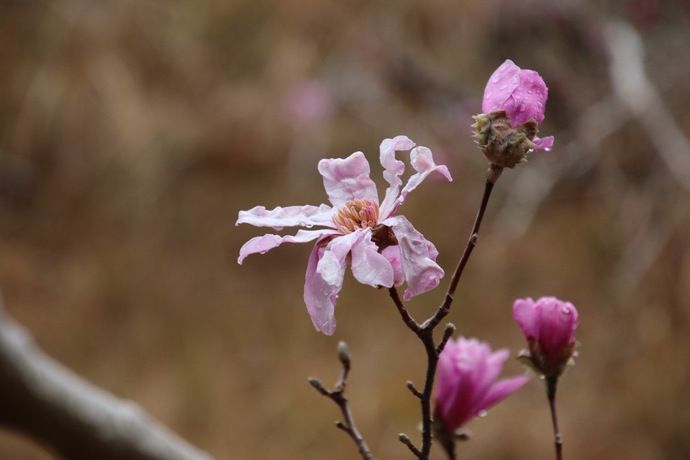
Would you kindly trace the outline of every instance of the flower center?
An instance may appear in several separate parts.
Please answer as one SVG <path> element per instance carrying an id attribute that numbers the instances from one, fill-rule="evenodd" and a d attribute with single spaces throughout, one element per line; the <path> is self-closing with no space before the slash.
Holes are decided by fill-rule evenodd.
<path id="1" fill-rule="evenodd" d="M 333 218 L 333 222 L 338 230 L 344 234 L 351 233 L 358 229 L 362 229 L 376 226 L 379 215 L 379 208 L 377 204 L 368 199 L 357 199 L 347 201 L 346 203 Z"/>

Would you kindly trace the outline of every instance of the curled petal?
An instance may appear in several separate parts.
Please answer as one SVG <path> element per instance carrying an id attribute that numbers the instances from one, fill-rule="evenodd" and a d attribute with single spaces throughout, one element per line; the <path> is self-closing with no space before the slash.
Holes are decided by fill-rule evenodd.
<path id="1" fill-rule="evenodd" d="M 528 338 L 532 338 L 535 340 L 539 340 L 540 323 L 540 311 L 533 299 L 529 298 L 517 299 L 513 305 L 513 316 L 524 335 Z"/>
<path id="2" fill-rule="evenodd" d="M 491 76 L 485 88 L 482 109 L 484 113 L 488 113 L 499 110 L 505 110 L 512 122 L 514 128 L 533 117 L 540 125 L 544 118 L 545 105 L 548 95 L 548 89 L 542 79 L 536 71 L 521 69 L 510 60 L 506 60 Z"/>
<path id="3" fill-rule="evenodd" d="M 370 170 L 369 164 L 362 152 L 356 152 L 346 158 L 328 159 L 321 160 L 318 165 L 318 169 L 322 176 L 325 189 L 332 204 L 336 207 L 342 207 L 347 201 L 357 199 L 368 199 L 378 204 L 378 197 L 376 185 L 369 176 Z"/>
<path id="4" fill-rule="evenodd" d="M 392 139 L 384 139 L 380 146 L 380 162 L 384 169 L 383 174 L 385 180 L 390 184 L 386 191 L 385 199 L 380 207 L 382 216 L 387 217 L 394 212 L 395 202 L 398 197 L 402 183 L 400 176 L 404 173 L 405 167 L 404 163 L 396 158 L 396 152 L 408 150 L 415 146 L 414 142 L 404 135 L 399 135 Z"/>
<path id="5" fill-rule="evenodd" d="M 333 233 L 329 230 L 299 230 L 295 236 L 283 236 L 272 234 L 266 234 L 262 236 L 252 238 L 241 247 L 237 263 L 242 264 L 243 260 L 250 254 L 259 253 L 263 254 L 285 242 L 294 243 L 303 243 L 312 241 L 322 236 Z"/>
<path id="6" fill-rule="evenodd" d="M 304 298 L 309 313 L 316 329 L 327 335 L 333 335 L 336 325 L 334 311 L 337 298 L 342 287 L 344 275 L 347 264 L 347 256 L 360 236 L 356 232 L 348 235 L 330 238 L 326 237 L 318 242 L 311 254 L 307 270 L 305 283 Z"/>
<path id="7" fill-rule="evenodd" d="M 388 261 L 393 268 L 394 278 L 394 285 L 398 286 L 404 283 L 404 274 L 402 268 L 401 255 L 400 251 L 400 247 L 396 245 L 392 245 L 385 248 L 381 253 Z"/>
<path id="8" fill-rule="evenodd" d="M 263 206 L 258 206 L 246 211 L 240 211 L 236 225 L 244 223 L 259 227 L 272 227 L 278 231 L 285 227 L 299 226 L 310 227 L 315 225 L 320 226 L 332 226 L 332 221 L 333 209 L 327 205 L 323 204 L 317 207 L 309 205 L 301 206 L 277 207 L 272 210 L 268 210 Z"/>
<path id="9" fill-rule="evenodd" d="M 409 193 L 425 180 L 428 175 L 436 171 L 443 175 L 449 181 L 453 180 L 446 165 L 436 165 L 433 160 L 432 152 L 426 147 L 421 146 L 411 150 L 411 163 L 417 173 L 411 176 L 402 191 L 397 204 L 398 206 L 403 203 Z"/>
<path id="10" fill-rule="evenodd" d="M 387 189 L 385 200 L 381 208 L 381 217 L 384 219 L 392 215 L 405 200 L 408 194 L 424 181 L 428 175 L 435 171 L 439 172 L 450 181 L 453 181 L 448 169 L 445 165 L 436 165 L 433 160 L 433 156 L 431 150 L 426 147 L 421 146 L 413 149 L 410 151 L 411 163 L 417 173 L 410 177 L 400 193 L 399 188 L 400 180 L 397 176 L 398 185 Z"/>
<path id="11" fill-rule="evenodd" d="M 433 244 L 426 240 L 412 225 L 404 216 L 394 216 L 382 223 L 391 227 L 398 241 L 400 247 L 402 267 L 407 287 L 403 297 L 406 301 L 419 294 L 429 291 L 437 286 L 445 273 L 435 261 L 438 252 Z"/>
<path id="12" fill-rule="evenodd" d="M 359 232 L 361 236 L 352 247 L 351 253 L 352 255 L 352 271 L 354 276 L 360 283 L 369 285 L 375 287 L 392 287 L 394 282 L 394 270 L 388 259 L 383 255 L 378 252 L 378 247 L 371 239 L 371 230 L 363 230 Z"/>
<path id="13" fill-rule="evenodd" d="M 325 245 L 328 239 L 321 239 L 314 247 L 310 256 L 305 277 L 304 295 L 304 299 L 308 312 L 317 331 L 320 331 L 327 335 L 331 335 L 334 333 L 336 326 L 334 311 L 338 293 L 342 284 L 342 277 L 340 284 L 330 284 L 317 272 L 317 268 L 322 257 L 325 251 Z"/>
<path id="14" fill-rule="evenodd" d="M 537 151 L 538 150 L 542 150 L 549 151 L 553 148 L 554 140 L 554 136 L 549 136 L 545 138 L 536 137 L 531 141 L 535 144 L 533 150 Z"/>

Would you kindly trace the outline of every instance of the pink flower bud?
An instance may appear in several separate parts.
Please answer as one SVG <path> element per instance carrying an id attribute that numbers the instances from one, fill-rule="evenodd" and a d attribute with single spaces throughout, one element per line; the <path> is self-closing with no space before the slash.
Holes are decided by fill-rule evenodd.
<path id="1" fill-rule="evenodd" d="M 451 435 L 471 419 L 505 398 L 525 384 L 528 378 L 524 376 L 517 376 L 497 382 L 496 381 L 509 354 L 507 348 L 492 352 L 488 344 L 477 340 L 460 337 L 455 341 L 449 340 L 439 357 L 436 402 L 434 413 L 437 435 Z"/>
<path id="2" fill-rule="evenodd" d="M 536 136 L 539 126 L 544 120 L 545 105 L 548 95 L 548 89 L 543 80 L 536 71 L 521 69 L 510 60 L 506 60 L 491 76 L 485 88 L 482 107 L 483 113 L 475 116 L 475 140 L 491 163 L 501 168 L 511 168 L 520 163 L 526 162 L 527 152 L 535 150 L 551 150 L 554 140 L 552 136 L 542 139 Z"/>
<path id="3" fill-rule="evenodd" d="M 515 300 L 513 307 L 513 315 L 529 344 L 529 350 L 521 355 L 536 371 L 548 377 L 558 377 L 563 371 L 574 353 L 575 343 L 574 331 L 578 324 L 578 312 L 572 303 L 562 301 L 554 297 L 543 297 L 535 301 L 530 298 Z"/>
<path id="4" fill-rule="evenodd" d="M 544 119 L 545 104 L 548 96 L 548 89 L 543 80 L 537 72 L 532 70 L 521 69 L 510 60 L 506 60 L 491 76 L 486 86 L 483 99 L 482 112 L 488 113 L 500 110 L 504 110 L 512 122 L 512 126 L 516 127 L 532 118 L 540 125 Z"/>

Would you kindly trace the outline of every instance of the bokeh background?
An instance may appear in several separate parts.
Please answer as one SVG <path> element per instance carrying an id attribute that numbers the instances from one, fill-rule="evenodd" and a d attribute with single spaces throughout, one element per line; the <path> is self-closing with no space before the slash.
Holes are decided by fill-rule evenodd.
<path id="1" fill-rule="evenodd" d="M 337 308 L 338 329 L 331 338 L 314 331 L 301 299 L 309 245 L 288 245 L 236 265 L 239 246 L 262 229 L 234 225 L 239 210 L 261 205 L 318 204 L 326 200 L 316 167 L 317 159 L 364 151 L 382 188 L 377 148 L 383 138 L 403 134 L 432 149 L 438 162 L 448 164 L 455 181 L 427 180 L 400 209 L 440 249 L 439 263 L 451 273 L 466 240 L 482 191 L 486 163 L 470 137 L 471 114 L 479 112 L 484 83 L 504 58 L 540 72 L 551 89 L 542 134 L 557 136 L 554 151 L 533 155 L 529 164 L 503 174 L 490 204 L 479 244 L 464 275 L 450 318 L 462 333 L 517 352 L 525 344 L 510 314 L 515 297 L 554 295 L 577 304 L 581 315 L 578 364 L 563 377 L 558 397 L 567 458 L 685 459 L 690 456 L 690 241 L 690 111 L 690 52 L 690 7 L 686 0 L 591 0 L 269 1 L 5 1 L 0 2 L 0 283 L 6 311 L 27 327 L 48 353 L 95 384 L 138 403 L 183 436 L 221 459 L 357 459 L 355 445 L 333 425 L 338 409 L 306 384 L 310 374 L 331 385 L 340 370 L 335 351 L 339 339 L 350 343 L 354 364 L 348 390 L 357 423 L 379 459 L 411 457 L 395 436 L 404 431 L 417 440 L 418 406 L 403 384 L 408 379 L 421 384 L 424 368 L 422 347 L 403 325 L 386 293 L 356 284 L 349 272 Z M 475 437 L 460 447 L 461 458 L 553 459 L 550 421 L 542 383 L 536 379 L 469 427 Z M 54 454 L 19 433 L 0 431 L 0 458 L 50 460 Z M 442 300 L 441 288 L 409 303 L 417 318 L 427 317 Z M 504 375 L 524 372 L 518 362 L 509 360 Z"/>

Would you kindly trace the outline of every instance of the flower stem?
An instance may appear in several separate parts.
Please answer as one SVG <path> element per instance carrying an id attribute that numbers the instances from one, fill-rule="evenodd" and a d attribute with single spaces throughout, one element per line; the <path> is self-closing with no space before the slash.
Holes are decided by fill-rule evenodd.
<path id="1" fill-rule="evenodd" d="M 495 183 L 488 179 L 485 184 L 484 193 L 475 220 L 470 236 L 460 260 L 451 279 L 444 301 L 432 317 L 431 317 L 420 326 L 425 329 L 433 329 L 448 313 L 451 305 L 454 299 L 454 295 L 461 276 L 472 252 L 477 243 L 480 227 Z"/>
<path id="2" fill-rule="evenodd" d="M 546 377 L 547 393 L 547 397 L 548 397 L 551 414 L 554 433 L 554 441 L 556 453 L 556 460 L 562 460 L 562 439 L 558 423 L 558 418 L 557 416 L 555 399 L 557 386 L 558 377 Z"/>
<path id="3" fill-rule="evenodd" d="M 499 176 L 502 169 L 490 165 L 483 195 L 468 242 L 452 277 L 444 301 L 432 316 L 420 325 L 412 318 L 394 286 L 389 289 L 389 293 L 406 325 L 417 335 L 424 345 L 427 355 L 427 368 L 423 390 L 415 394 L 420 398 L 422 417 L 422 441 L 420 450 L 414 447 L 406 436 L 401 439 L 420 460 L 428 460 L 431 451 L 433 418 L 431 412 L 431 398 L 439 356 L 452 331 L 448 326 L 446 331 L 438 347 L 434 341 L 433 332 L 435 328 L 449 312 L 458 283 L 471 254 L 477 242 L 480 227 L 494 185 Z M 453 453 L 450 458 L 454 460 L 454 451 L 450 451 L 446 448 L 447 452 Z"/>
<path id="4" fill-rule="evenodd" d="M 449 460 L 456 460 L 456 445 L 455 440 L 451 439 L 441 440 L 445 451 L 447 455 Z"/>

